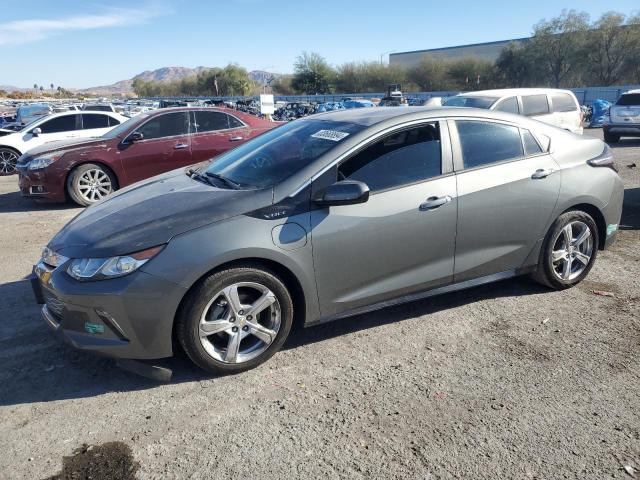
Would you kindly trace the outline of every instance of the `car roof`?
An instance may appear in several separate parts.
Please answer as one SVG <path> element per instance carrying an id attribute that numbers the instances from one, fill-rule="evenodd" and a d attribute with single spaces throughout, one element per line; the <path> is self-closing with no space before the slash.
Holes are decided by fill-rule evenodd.
<path id="1" fill-rule="evenodd" d="M 546 88 L 513 88 L 509 89 L 495 89 L 460 93 L 460 96 L 477 97 L 502 97 L 520 95 L 530 95 L 552 93 L 568 93 L 572 95 L 574 94 L 569 90 Z"/>
<path id="2" fill-rule="evenodd" d="M 368 127 L 380 123 L 395 119 L 399 123 L 404 120 L 450 117 L 477 117 L 523 123 L 527 123 L 528 118 L 517 115 L 484 109 L 464 107 L 418 106 L 411 107 L 374 107 L 339 110 L 315 114 L 298 121 L 322 120 L 353 123 Z"/>

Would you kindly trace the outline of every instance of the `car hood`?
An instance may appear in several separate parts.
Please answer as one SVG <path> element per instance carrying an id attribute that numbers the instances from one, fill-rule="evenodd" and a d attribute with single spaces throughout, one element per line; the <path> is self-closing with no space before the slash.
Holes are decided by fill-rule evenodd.
<path id="1" fill-rule="evenodd" d="M 87 208 L 64 227 L 51 241 L 48 246 L 66 257 L 75 258 L 96 258 L 127 254 L 166 243 L 175 235 L 257 209 L 271 204 L 273 197 L 272 189 L 260 190 L 237 190 L 216 188 L 188 177 L 182 168 L 138 183 L 119 191 L 105 200 Z"/>
<path id="2" fill-rule="evenodd" d="M 38 147 L 28 150 L 28 156 L 33 157 L 46 153 L 63 150 L 71 150 L 79 148 L 88 148 L 90 147 L 103 148 L 111 141 L 98 137 L 90 137 L 92 138 L 77 139 L 79 138 L 61 140 L 48 142 Z"/>

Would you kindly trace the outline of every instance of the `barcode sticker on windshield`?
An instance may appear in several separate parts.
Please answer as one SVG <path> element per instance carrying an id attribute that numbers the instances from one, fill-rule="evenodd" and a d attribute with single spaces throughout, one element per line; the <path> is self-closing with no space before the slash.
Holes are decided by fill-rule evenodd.
<path id="1" fill-rule="evenodd" d="M 337 142 L 345 138 L 349 133 L 342 132 L 338 131 L 328 130 L 321 130 L 311 135 L 311 137 L 329 140 Z"/>

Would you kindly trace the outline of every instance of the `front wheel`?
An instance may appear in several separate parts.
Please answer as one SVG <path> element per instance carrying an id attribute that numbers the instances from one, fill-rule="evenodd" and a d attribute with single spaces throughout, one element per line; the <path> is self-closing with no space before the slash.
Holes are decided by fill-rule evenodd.
<path id="1" fill-rule="evenodd" d="M 0 176 L 5 176 L 12 175 L 16 173 L 16 166 L 19 155 L 14 149 L 0 147 Z"/>
<path id="2" fill-rule="evenodd" d="M 558 290 L 572 287 L 584 279 L 592 267 L 597 254 L 599 239 L 597 226 L 591 216 L 581 211 L 570 211 L 563 214 L 555 221 L 545 239 L 541 252 L 537 270 L 534 275 L 534 279 L 543 284 Z"/>
<path id="3" fill-rule="evenodd" d="M 275 273 L 262 268 L 242 267 L 220 271 L 210 275 L 193 290 L 185 300 L 183 309 L 178 315 L 176 331 L 179 342 L 192 361 L 206 371 L 218 374 L 236 373 L 253 368 L 267 360 L 279 350 L 288 336 L 293 320 L 293 305 L 291 296 L 284 284 Z"/>
<path id="4" fill-rule="evenodd" d="M 67 191 L 71 199 L 76 203 L 82 206 L 88 206 L 100 200 L 115 191 L 116 181 L 112 173 L 103 166 L 95 164 L 83 164 L 72 171 L 67 180 Z"/>

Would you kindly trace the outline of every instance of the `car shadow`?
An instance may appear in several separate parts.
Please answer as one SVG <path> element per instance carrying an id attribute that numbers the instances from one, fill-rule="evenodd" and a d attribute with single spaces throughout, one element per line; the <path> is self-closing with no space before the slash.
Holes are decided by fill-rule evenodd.
<path id="1" fill-rule="evenodd" d="M 0 366 L 0 381 L 4 387 L 0 390 L 0 405 L 5 406 L 91 397 L 111 392 L 134 391 L 156 388 L 163 384 L 119 369 L 113 360 L 78 351 L 60 342 L 44 324 L 40 316 L 40 307 L 35 303 L 27 280 L 0 285 L 0 296 L 10 300 L 0 306 Z M 509 296 L 517 296 L 543 293 L 544 288 L 525 278 L 517 278 L 380 310 L 305 329 L 294 329 L 284 348 L 285 350 L 303 348 L 307 345 L 336 337 L 457 307 L 481 300 Z M 173 358 L 160 360 L 154 363 L 173 370 L 172 384 L 217 379 L 203 372 L 193 365 L 180 350 Z"/>
<path id="2" fill-rule="evenodd" d="M 0 213 L 15 213 L 35 211 L 58 210 L 65 210 L 79 208 L 78 206 L 71 203 L 55 203 L 39 202 L 33 199 L 22 197 L 19 191 L 0 194 Z"/>

